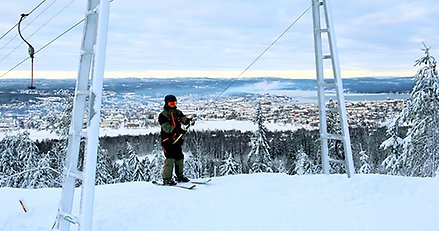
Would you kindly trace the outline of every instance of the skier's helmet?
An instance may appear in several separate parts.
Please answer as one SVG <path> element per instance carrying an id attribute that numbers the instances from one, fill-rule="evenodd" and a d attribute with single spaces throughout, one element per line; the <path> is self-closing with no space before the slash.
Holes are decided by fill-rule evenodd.
<path id="1" fill-rule="evenodd" d="M 165 99 L 165 105 L 172 107 L 175 107 L 176 106 L 177 98 L 173 95 L 166 95 L 164 101 Z"/>

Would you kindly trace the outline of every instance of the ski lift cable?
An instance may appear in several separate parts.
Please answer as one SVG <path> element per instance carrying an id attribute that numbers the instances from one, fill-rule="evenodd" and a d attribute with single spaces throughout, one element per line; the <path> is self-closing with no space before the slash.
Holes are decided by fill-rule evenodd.
<path id="1" fill-rule="evenodd" d="M 198 115 L 204 112 L 211 106 L 215 103 L 217 99 L 223 95 L 233 84 L 236 80 L 240 79 L 254 64 L 278 42 L 295 24 L 310 10 L 315 3 L 317 1 L 313 1 L 313 3 L 297 18 L 278 36 L 277 37 L 274 41 L 261 52 L 244 70 L 236 77 L 232 79 L 225 89 L 224 89 L 215 97 L 208 104 L 203 110 L 196 115 L 196 118 L 200 117 Z"/>
<path id="2" fill-rule="evenodd" d="M 53 39 L 42 47 L 36 51 L 35 50 L 35 54 L 36 54 L 43 50 L 51 44 L 69 32 L 79 25 L 86 20 L 84 19 L 82 19 L 65 31 Z M 3 77 L 19 66 L 31 57 L 27 57 L 24 59 L 6 72 L 0 76 L 1 79 Z"/>
<path id="3" fill-rule="evenodd" d="M 31 24 L 37 19 L 58 0 L 53 0 L 52 3 L 51 3 L 35 17 L 27 24 L 23 27 L 22 31 L 23 31 Z M 10 43 L 15 39 L 16 39 L 18 35 L 16 34 L 11 38 L 0 48 L 0 52 Z M 16 48 L 12 50 L 9 54 L 6 55 L 6 57 L 10 55 L 11 53 L 17 49 L 17 47 Z M 0 62 L 5 59 L 5 57 L 1 59 Z M 19 43 L 21 44 L 17 46 L 20 46 L 23 43 Z M 27 14 L 30 15 L 30 14 L 31 13 Z M 25 19 L 24 17 L 23 20 Z M 18 26 L 18 23 L 17 24 Z"/>
<path id="4" fill-rule="evenodd" d="M 63 36 L 72 30 L 86 20 L 83 18 L 69 28 L 63 32 L 46 44 L 36 51 L 35 54 L 44 49 Z M 77 0 L 72 0 L 71 2 L 58 12 L 55 16 L 50 19 L 51 20 L 57 15 L 60 13 L 75 1 Z M 110 0 L 110 4 L 111 3 L 116 0 Z M 4 75 L 0 76 L 0 77 L 4 77 L 2 76 Z"/>
<path id="5" fill-rule="evenodd" d="M 67 4 L 55 14 L 49 19 L 44 23 L 36 30 L 31 34 L 30 33 L 29 38 L 30 38 L 34 35 L 49 23 L 56 17 L 72 4 L 77 0 L 72 0 Z M 56 0 L 53 2 L 58 1 Z"/>
<path id="6" fill-rule="evenodd" d="M 232 86 L 233 82 L 242 77 L 272 46 L 274 46 L 277 41 L 282 37 L 301 19 L 312 7 L 315 3 L 315 1 L 313 1 L 313 3 L 296 19 L 269 45 L 236 77 L 231 80 L 228 86 L 209 103 L 200 113 L 204 112 L 205 111 L 220 97 Z M 41 51 L 67 33 L 72 30 L 80 24 L 86 19 L 84 18 L 72 26 L 52 40 L 42 47 L 35 52 L 35 54 Z M 10 69 L 1 75 L 0 78 L 4 77 L 6 75 L 19 66 L 27 60 L 30 58 L 28 57 L 27 57 Z M 114 2 L 116 0 L 111 0 L 110 3 Z"/>
<path id="7" fill-rule="evenodd" d="M 12 27 L 4 34 L 0 37 L 0 41 L 2 39 L 8 34 L 16 27 L 18 26 L 18 23 L 17 23 Z M 41 2 L 29 12 L 29 16 L 31 14 L 38 8 L 46 1 L 48 0 L 44 0 Z"/>
<path id="8" fill-rule="evenodd" d="M 35 54 L 36 54 L 43 50 L 60 38 L 75 28 L 83 22 L 85 21 L 85 18 L 84 18 L 79 21 L 63 32 L 36 51 L 35 50 Z M 0 76 L 0 78 L 4 77 L 5 76 L 12 71 L 29 59 L 31 57 L 27 57 L 21 61 L 4 73 Z M 114 0 L 110 0 L 110 3 L 116 1 Z M 18 23 L 17 24 L 18 26 Z"/>
<path id="9" fill-rule="evenodd" d="M 3 57 L 0 59 L 0 63 L 1 62 L 11 55 L 12 53 L 18 49 L 21 45 L 25 43 L 29 45 L 31 48 L 31 45 L 25 40 L 24 39 L 21 33 L 22 29 L 20 27 L 21 22 L 29 15 L 23 14 L 22 14 L 20 19 L 18 23 L 18 28 L 19 34 L 17 34 L 10 39 L 1 49 L 0 47 L 0 51 L 8 45 L 14 39 L 18 36 L 20 36 L 22 40 L 18 45 Z M 23 29 L 23 30 L 28 26 L 31 24 L 29 22 Z"/>
<path id="10" fill-rule="evenodd" d="M 31 34 L 27 37 L 30 38 L 34 35 L 50 22 L 63 11 L 75 1 L 77 0 L 73 0 L 70 2 L 59 11 L 53 16 L 44 23 L 36 30 Z M 38 15 L 28 24 L 24 27 L 22 31 L 25 29 L 32 23 L 49 8 L 58 0 L 55 0 Z M 20 42 L 22 43 L 20 43 L 6 55 L 2 58 L 0 59 L 0 63 L 1 62 L 7 58 L 23 44 L 23 41 Z M 16 35 L 8 41 L 1 49 L 0 47 L 0 51 L 5 47 L 14 39 L 18 36 Z M 27 16 L 28 18 L 29 14 L 22 19 L 24 20 Z"/>

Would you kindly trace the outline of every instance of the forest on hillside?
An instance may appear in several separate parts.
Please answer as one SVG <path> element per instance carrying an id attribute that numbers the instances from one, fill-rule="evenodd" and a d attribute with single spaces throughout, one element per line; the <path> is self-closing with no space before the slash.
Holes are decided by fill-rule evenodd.
<path id="1" fill-rule="evenodd" d="M 30 139 L 28 133 L 24 133 L 14 136 L 9 136 L 0 142 L 0 151 L 2 155 L 0 159 L 2 186 L 19 187 L 60 187 L 60 177 L 63 170 L 62 164 L 65 155 L 63 149 L 65 141 L 47 139 L 42 141 L 35 142 Z M 186 163 L 186 174 L 192 178 L 221 176 L 222 175 L 247 173 L 251 171 L 251 160 L 248 156 L 252 148 L 252 139 L 254 133 L 235 130 L 226 131 L 216 130 L 212 131 L 191 131 L 187 133 L 183 147 Z M 97 176 L 97 183 L 114 183 L 138 180 L 148 181 L 161 178 L 161 171 L 163 159 L 158 133 L 151 133 L 146 135 L 134 136 L 100 137 L 100 143 Z M 321 173 L 320 143 L 318 130 L 306 130 L 302 129 L 296 131 L 266 132 L 271 163 L 269 167 L 274 172 L 283 172 L 289 174 L 310 174 Z M 370 173 L 387 173 L 383 162 L 389 154 L 379 146 L 386 139 L 386 127 L 379 128 L 357 128 L 351 129 L 352 148 L 355 165 L 357 173 L 364 164 L 370 165 Z M 334 164 L 332 173 L 344 173 L 344 166 L 340 164 Z M 22 172 L 22 177 L 7 177 Z M 366 164 L 361 158 L 365 155 L 369 156 Z M 337 145 L 332 145 L 332 152 L 336 152 Z M 25 181 L 26 176 L 32 178 L 34 181 Z M 16 156 L 20 159 L 5 158 L 8 156 Z M 25 171 L 26 169 L 32 170 L 28 176 Z M 7 155 L 7 150 L 14 155 Z"/>

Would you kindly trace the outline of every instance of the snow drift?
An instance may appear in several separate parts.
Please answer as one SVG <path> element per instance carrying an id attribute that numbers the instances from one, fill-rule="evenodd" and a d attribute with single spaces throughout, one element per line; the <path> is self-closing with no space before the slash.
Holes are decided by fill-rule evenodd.
<path id="1" fill-rule="evenodd" d="M 387 230 L 410 231 L 416 230 L 431 231 L 439 230 L 438 210 L 439 206 L 439 178 L 414 178 L 378 175 L 357 175 L 350 179 L 343 175 L 313 175 L 291 176 L 280 174 L 255 174 L 253 175 L 239 175 L 214 178 L 209 185 L 199 185 L 193 190 L 155 186 L 148 182 L 139 182 L 97 186 L 96 191 L 93 231 L 154 230 L 261 230 L 345 231 Z M 29 231 L 50 230 L 54 222 L 61 193 L 59 189 L 36 189 L 32 190 L 8 188 L 0 188 L 0 231 Z M 18 202 L 21 197 L 30 211 L 25 213 Z M 75 224 L 72 230 L 77 230 Z M 76 196 L 80 193 L 77 188 Z"/>

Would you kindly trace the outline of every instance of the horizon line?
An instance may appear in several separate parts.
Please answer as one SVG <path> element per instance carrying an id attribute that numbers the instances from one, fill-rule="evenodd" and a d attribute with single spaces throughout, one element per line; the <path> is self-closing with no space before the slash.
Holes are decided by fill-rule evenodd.
<path id="1" fill-rule="evenodd" d="M 124 78 L 238 78 L 241 72 L 242 71 L 230 70 L 221 71 L 187 70 L 146 70 L 144 71 L 107 71 L 103 74 L 105 79 Z M 316 75 L 314 70 L 253 70 L 247 72 L 239 78 L 275 78 L 298 79 L 315 79 Z M 398 72 L 392 71 L 351 71 L 347 70 L 341 73 L 343 79 L 350 78 L 355 78 L 378 77 L 382 78 L 401 77 L 413 77 L 415 72 L 403 71 Z M 77 79 L 77 71 L 34 71 L 34 79 Z M 30 71 L 14 71 L 0 79 L 30 79 Z M 325 74 L 326 78 L 332 78 L 330 70 L 325 70 Z"/>

